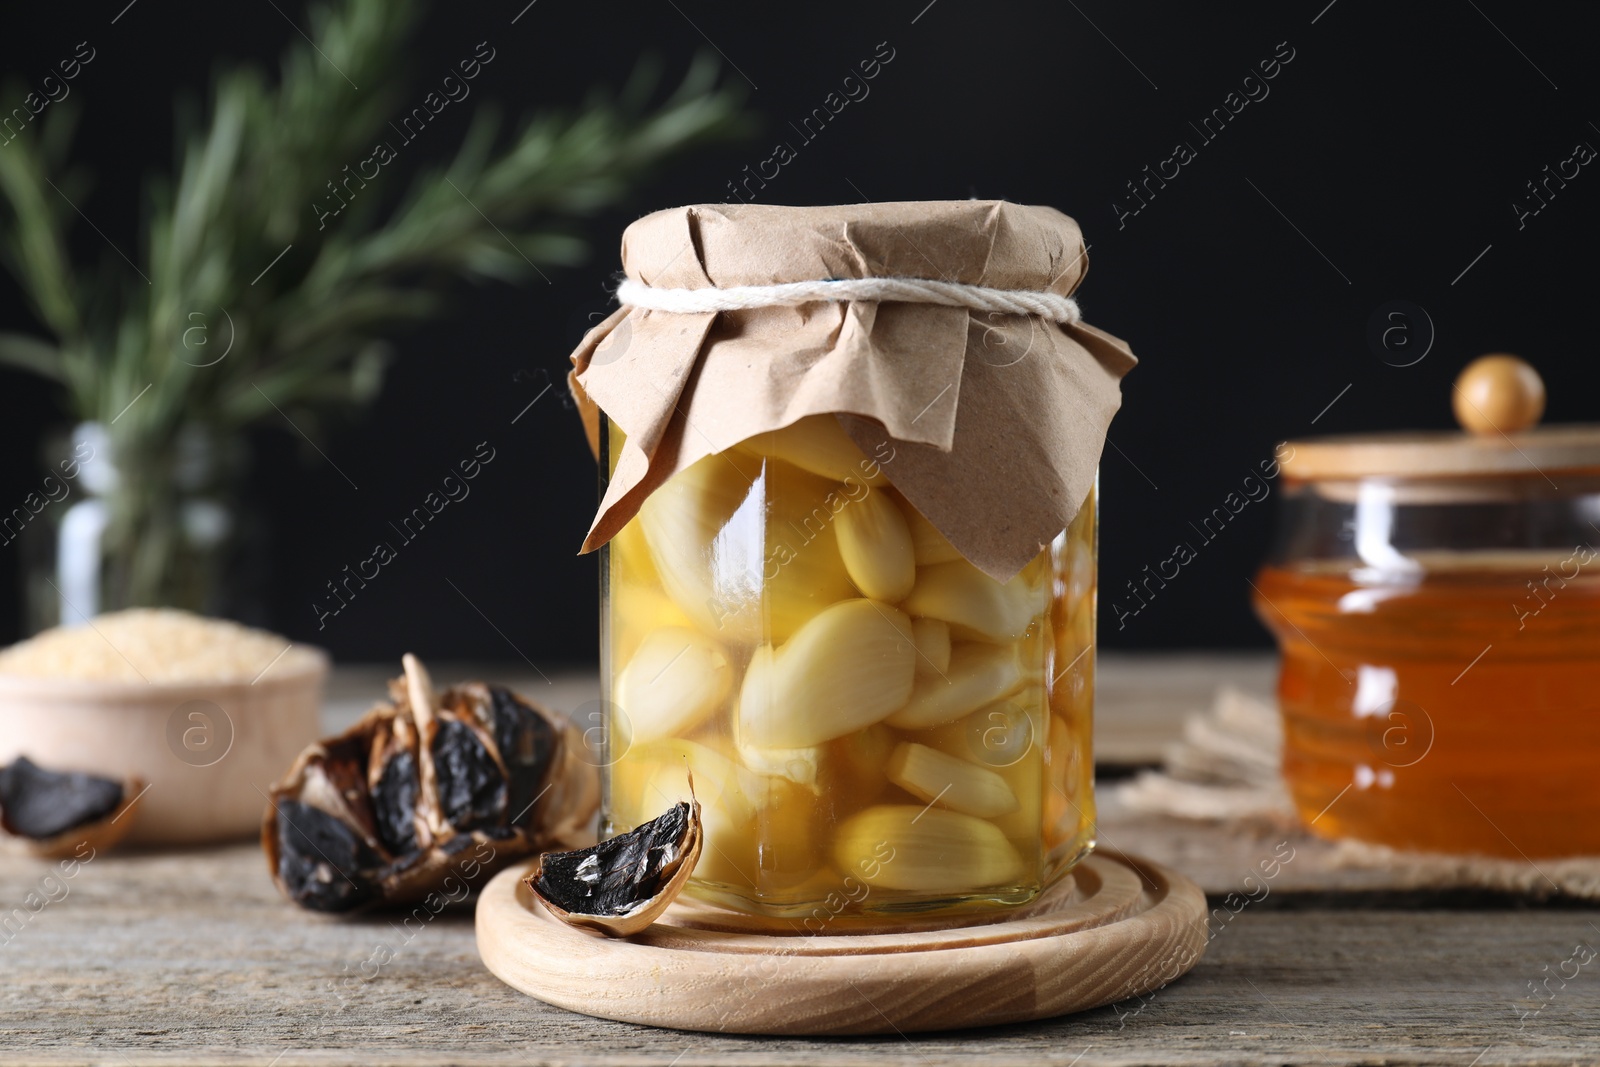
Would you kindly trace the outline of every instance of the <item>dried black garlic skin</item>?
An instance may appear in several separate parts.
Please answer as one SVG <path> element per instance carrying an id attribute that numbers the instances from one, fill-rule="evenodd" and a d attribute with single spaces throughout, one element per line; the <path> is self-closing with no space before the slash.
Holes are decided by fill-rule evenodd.
<path id="1" fill-rule="evenodd" d="M 630 914 L 662 892 L 674 871 L 690 829 L 690 803 L 683 802 L 633 830 L 591 847 L 568 852 L 545 854 L 533 887 L 543 899 L 574 915 L 608 917 Z"/>
<path id="2" fill-rule="evenodd" d="M 123 782 L 82 773 L 61 773 L 42 769 L 25 757 L 20 757 L 0 769 L 0 827 L 11 834 L 36 840 L 45 840 L 104 818 L 114 812 L 123 801 L 125 793 Z"/>
<path id="3" fill-rule="evenodd" d="M 348 910 L 367 902 L 377 896 L 377 887 L 368 874 L 381 863 L 379 858 L 352 829 L 331 815 L 294 800 L 284 800 L 278 804 L 278 825 L 279 843 L 278 875 L 287 892 L 296 903 L 314 910 L 334 912 Z"/>

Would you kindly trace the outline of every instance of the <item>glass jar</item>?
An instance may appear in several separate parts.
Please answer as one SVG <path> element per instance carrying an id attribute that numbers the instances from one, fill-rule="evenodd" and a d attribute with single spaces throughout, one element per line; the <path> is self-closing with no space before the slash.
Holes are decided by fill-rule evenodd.
<path id="1" fill-rule="evenodd" d="M 891 456 L 864 456 L 832 415 L 820 414 L 706 457 L 669 478 L 602 550 L 602 675 L 607 715 L 602 834 L 628 831 L 693 791 L 703 808 L 706 845 L 688 892 L 738 910 L 802 921 L 811 932 L 836 919 L 922 911 L 979 909 L 1028 901 L 1073 865 L 1094 843 L 1091 736 L 1096 598 L 1096 501 L 1093 491 L 1072 524 L 1011 581 L 1000 584 L 969 563 L 894 489 Z M 614 471 L 623 435 L 603 424 L 601 470 Z"/>
<path id="2" fill-rule="evenodd" d="M 1291 442 L 1280 454 L 1286 480 L 1275 545 L 1255 584 L 1255 607 L 1283 650 L 1279 692 L 1284 724 L 1283 773 L 1303 821 L 1316 833 L 1420 850 L 1528 858 L 1600 853 L 1600 822 L 1586 816 L 1600 808 L 1600 783 L 1592 759 L 1600 746 L 1600 429 L 1567 426 L 1508 436 L 1420 435 Z"/>
<path id="3" fill-rule="evenodd" d="M 27 525 L 25 631 L 38 632 L 60 624 L 78 624 L 101 613 L 139 606 L 163 606 L 236 617 L 252 608 L 236 574 L 241 541 L 231 485 L 243 466 L 243 442 L 225 439 L 207 426 L 186 423 L 169 441 L 117 435 L 112 427 L 86 421 L 73 429 L 70 442 L 61 444 L 54 470 L 42 480 L 44 520 Z"/>

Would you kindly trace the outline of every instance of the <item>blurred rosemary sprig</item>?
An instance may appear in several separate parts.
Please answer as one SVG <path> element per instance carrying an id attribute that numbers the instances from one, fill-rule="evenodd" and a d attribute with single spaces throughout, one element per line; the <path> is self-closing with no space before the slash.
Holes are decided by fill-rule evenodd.
<path id="1" fill-rule="evenodd" d="M 451 163 L 420 172 L 403 196 L 385 195 L 385 184 L 398 180 L 388 165 L 336 201 L 333 193 L 383 141 L 407 168 L 405 133 L 392 123 L 439 86 L 401 87 L 394 69 L 421 11 L 419 0 L 332 0 L 311 10 L 312 43 L 297 41 L 287 50 L 275 85 L 258 71 L 234 69 L 216 76 L 205 109 L 181 112 L 176 174 L 149 182 L 143 247 L 133 251 L 134 268 L 109 251 L 92 277 L 71 262 L 65 240 L 89 183 L 66 164 L 77 101 L 57 103 L 33 130 L 0 147 L 0 253 L 50 337 L 0 332 L 0 363 L 53 378 L 64 386 L 76 417 L 108 423 L 153 385 L 111 430 L 118 452 L 163 450 L 188 422 L 226 433 L 284 408 L 305 428 L 332 411 L 366 402 L 382 382 L 384 332 L 438 312 L 442 276 L 510 281 L 578 260 L 586 250 L 571 222 L 614 204 L 661 161 L 695 145 L 737 133 L 746 122 L 735 94 L 717 87 L 713 65 L 698 61 L 666 101 L 650 106 L 659 73 L 644 65 L 618 94 L 593 97 L 577 112 L 544 111 L 528 117 L 507 141 L 491 108 L 480 106 Z M 207 365 L 230 342 L 228 357 Z M 348 200 L 335 217 L 321 213 Z"/>

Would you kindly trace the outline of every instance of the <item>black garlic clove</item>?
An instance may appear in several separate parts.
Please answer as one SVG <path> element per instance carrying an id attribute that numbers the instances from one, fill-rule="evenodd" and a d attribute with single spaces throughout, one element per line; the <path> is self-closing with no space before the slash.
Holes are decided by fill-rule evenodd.
<path id="1" fill-rule="evenodd" d="M 378 705 L 345 733 L 308 747 L 272 791 L 263 822 L 263 845 L 274 880 L 289 899 L 310 909 L 333 912 L 421 900 L 440 890 L 475 886 L 506 865 L 552 847 L 569 847 L 594 839 L 588 828 L 598 804 L 598 772 L 583 756 L 582 737 L 569 721 L 507 690 L 471 681 L 436 693 L 423 665 L 408 654 L 403 678 L 390 685 L 391 702 Z"/>
<path id="2" fill-rule="evenodd" d="M 409 856 L 419 851 L 416 820 L 416 808 L 419 785 L 416 760 L 410 752 L 402 750 L 392 753 L 383 763 L 371 795 L 378 835 L 386 848 L 396 856 Z"/>
<path id="3" fill-rule="evenodd" d="M 560 737 L 553 724 L 521 702 L 510 690 L 490 685 L 488 692 L 493 718 L 494 738 L 509 775 L 507 799 L 513 825 L 521 824 L 528 818 L 542 788 L 549 768 L 557 753 Z"/>
<path id="4" fill-rule="evenodd" d="M 485 743 L 469 723 L 456 719 L 442 719 L 430 744 L 441 812 L 443 819 L 461 831 L 507 825 L 507 777 Z"/>
<path id="5" fill-rule="evenodd" d="M 88 773 L 55 771 L 43 768 L 21 755 L 11 763 L 0 767 L 0 831 L 21 844 L 23 850 L 46 858 L 77 854 L 85 843 L 93 848 L 109 847 L 127 834 L 135 818 L 128 813 L 143 791 L 143 783 L 135 778 L 125 782 Z"/>
<path id="6" fill-rule="evenodd" d="M 523 882 L 551 913 L 568 924 L 592 929 L 611 936 L 627 936 L 648 928 L 682 892 L 699 858 L 703 839 L 699 803 L 691 798 L 633 830 L 587 848 L 542 855 Z"/>
<path id="7" fill-rule="evenodd" d="M 276 873 L 279 882 L 292 901 L 312 909 L 331 912 L 346 911 L 369 902 L 378 894 L 378 887 L 364 874 L 380 865 L 378 855 L 345 823 L 326 812 L 294 800 L 286 800 L 279 803 L 277 825 L 279 855 Z"/>

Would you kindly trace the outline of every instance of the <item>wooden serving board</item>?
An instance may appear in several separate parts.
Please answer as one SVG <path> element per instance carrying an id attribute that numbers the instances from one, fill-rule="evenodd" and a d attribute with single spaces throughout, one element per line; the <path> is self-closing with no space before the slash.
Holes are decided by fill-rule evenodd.
<path id="1" fill-rule="evenodd" d="M 1194 965 L 1207 944 L 1206 900 L 1195 883 L 1157 864 L 1103 851 L 1086 859 L 1038 901 L 987 921 L 893 933 L 806 933 L 797 921 L 795 934 L 748 929 L 731 913 L 690 904 L 675 904 L 657 924 L 629 939 L 610 939 L 562 924 L 535 902 L 522 884 L 525 866 L 501 872 L 484 889 L 476 910 L 477 949 L 489 970 L 510 986 L 550 1004 L 602 1018 L 682 1030 L 783 1035 L 840 1035 L 948 1030 L 1040 1019 L 1112 1003 L 1162 986 Z"/>

